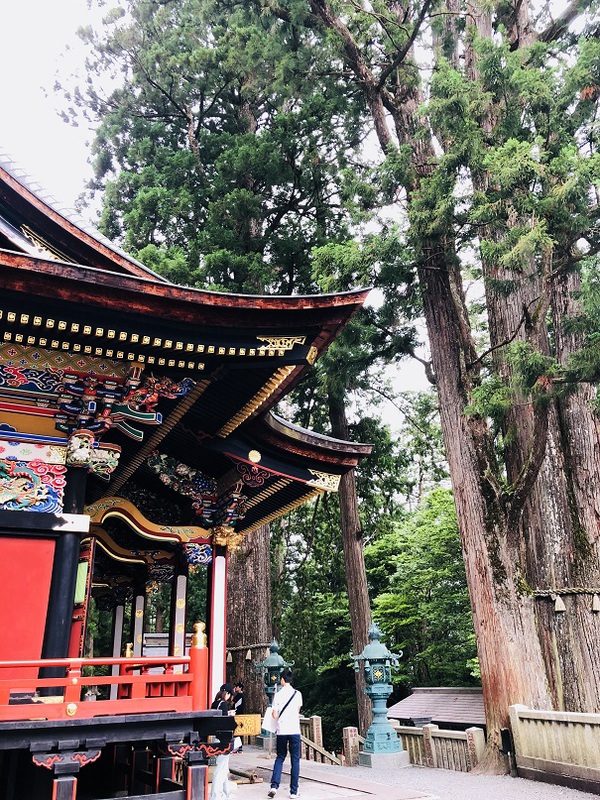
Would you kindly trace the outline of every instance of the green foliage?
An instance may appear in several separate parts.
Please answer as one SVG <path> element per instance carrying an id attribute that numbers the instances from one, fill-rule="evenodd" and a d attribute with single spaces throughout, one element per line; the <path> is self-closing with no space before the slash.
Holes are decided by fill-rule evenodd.
<path id="1" fill-rule="evenodd" d="M 501 426 L 508 412 L 512 406 L 514 393 L 499 375 L 493 374 L 486 377 L 471 393 L 471 402 L 465 411 L 468 414 L 491 418 L 497 427 Z"/>
<path id="2" fill-rule="evenodd" d="M 507 356 L 514 369 L 515 378 L 520 388 L 530 391 L 539 385 L 541 378 L 554 378 L 560 371 L 555 359 L 535 350 L 529 342 L 516 342 L 509 347 Z M 538 393 L 534 398 L 539 399 Z"/>
<path id="3" fill-rule="evenodd" d="M 121 238 L 128 249 L 148 257 L 169 278 L 195 286 L 250 292 L 311 290 L 309 249 L 348 234 L 341 212 L 330 200 L 336 193 L 338 177 L 347 173 L 348 160 L 359 144 L 360 103 L 349 107 L 334 79 L 325 91 L 312 80 L 313 58 L 304 45 L 309 35 L 290 22 L 274 26 L 250 4 L 221 4 L 206 0 L 181 0 L 161 6 L 147 0 L 128 0 L 120 14 L 108 16 L 101 34 L 86 28 L 79 33 L 89 46 L 88 73 L 92 76 L 119 74 L 118 86 L 104 99 L 92 81 L 66 95 L 100 122 L 93 146 L 97 179 L 90 189 L 103 192 L 102 230 L 113 238 Z M 160 258 L 150 246 L 165 252 Z"/>
<path id="4" fill-rule="evenodd" d="M 565 321 L 564 330 L 567 335 L 577 336 L 582 343 L 581 347 L 570 357 L 565 376 L 567 385 L 575 385 L 581 381 L 597 384 L 600 378 L 600 272 L 597 256 L 585 260 L 582 271 L 582 284 L 580 297 L 582 305 L 582 312 L 578 317 Z M 600 413 L 600 400 L 596 392 L 594 405 L 596 413 Z"/>
<path id="5" fill-rule="evenodd" d="M 189 285 L 250 292 L 343 291 L 358 285 L 375 286 L 374 301 L 349 324 L 289 405 L 300 423 L 328 433 L 326 400 L 355 399 L 351 434 L 375 444 L 374 456 L 357 473 L 373 607 L 393 649 L 404 649 L 402 684 L 468 683 L 476 671 L 464 572 L 451 498 L 446 490 L 435 491 L 413 512 L 425 489 L 446 478 L 433 397 L 397 398 L 381 375 L 382 367 L 400 362 L 418 343 L 413 321 L 423 310 L 416 274 L 446 278 L 460 324 L 447 333 L 463 359 L 452 376 L 496 449 L 486 461 L 504 476 L 503 449 L 523 408 L 548 401 L 579 380 L 598 381 L 599 304 L 597 254 L 600 250 L 597 202 L 600 180 L 597 119 L 600 78 L 600 45 L 597 36 L 558 35 L 551 41 L 532 35 L 527 47 L 515 37 L 516 16 L 509 4 L 484 3 L 463 18 L 437 5 L 421 47 L 434 40 L 433 70 L 424 70 L 411 60 L 414 26 L 423 4 L 406 4 L 401 25 L 396 5 L 379 0 L 366 4 L 335 0 L 327 6 L 340 24 L 328 27 L 316 13 L 324 4 L 295 0 L 245 2 L 206 0 L 130 0 L 106 21 L 110 31 L 102 40 L 89 30 L 81 32 L 90 46 L 90 84 L 71 97 L 100 122 L 94 146 L 98 190 L 104 190 L 103 229 L 172 281 Z M 274 620 L 286 657 L 296 661 L 308 707 L 336 720 L 326 737 L 350 720 L 353 678 L 344 664 L 350 638 L 337 502 L 331 496 L 273 525 Z M 390 395 L 412 421 L 395 440 L 376 418 L 376 396 Z M 390 126 L 390 142 L 374 155 L 369 103 L 379 101 Z M 581 306 L 566 320 L 561 306 L 583 267 Z M 461 294 L 461 278 L 483 284 L 486 296 L 468 309 Z M 110 71 L 122 81 L 105 99 L 94 87 L 95 76 Z M 490 319 L 489 340 L 471 342 L 468 319 Z M 368 233 L 385 203 L 394 204 L 395 224 Z M 482 37 L 474 29 L 472 14 L 490 13 L 490 36 Z M 567 364 L 556 346 L 562 334 L 574 337 Z M 546 8 L 531 25 L 549 21 Z M 549 336 L 537 335 L 543 322 Z"/>
<path id="6" fill-rule="evenodd" d="M 393 680 L 406 686 L 469 685 L 474 681 L 467 667 L 467 660 L 475 657 L 475 644 L 465 572 L 452 496 L 448 490 L 436 489 L 426 497 L 416 512 L 407 517 L 394 533 L 387 534 L 364 550 L 369 579 L 375 581 L 376 593 L 373 603 L 374 616 L 386 635 L 386 643 L 393 651 L 402 650 L 401 670 Z"/>

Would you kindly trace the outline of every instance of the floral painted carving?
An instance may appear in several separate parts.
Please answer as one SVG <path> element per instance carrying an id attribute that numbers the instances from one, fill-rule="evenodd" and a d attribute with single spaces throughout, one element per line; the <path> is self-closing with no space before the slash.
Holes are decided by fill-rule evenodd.
<path id="1" fill-rule="evenodd" d="M 216 489 L 216 482 L 199 471 L 188 466 L 171 457 L 154 452 L 147 460 L 147 464 L 151 470 L 158 474 L 159 479 L 167 486 L 182 495 L 192 498 L 192 506 L 207 525 L 212 525 L 215 511 Z"/>
<path id="2" fill-rule="evenodd" d="M 66 462 L 69 467 L 89 467 L 91 463 L 93 447 L 94 447 L 94 436 L 91 432 L 83 430 L 77 430 L 69 437 L 67 448 Z"/>

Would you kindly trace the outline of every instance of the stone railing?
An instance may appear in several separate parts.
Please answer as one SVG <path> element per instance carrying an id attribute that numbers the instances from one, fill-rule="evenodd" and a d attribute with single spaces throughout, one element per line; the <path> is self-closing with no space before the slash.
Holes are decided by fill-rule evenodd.
<path id="1" fill-rule="evenodd" d="M 403 748 L 408 753 L 411 764 L 467 772 L 471 770 L 482 757 L 485 747 L 485 737 L 483 729 L 475 727 L 470 728 L 465 731 L 454 731 L 440 730 L 437 725 L 429 724 L 420 728 L 400 725 L 394 720 L 389 721 L 401 739 Z M 345 757 L 346 763 L 349 767 L 358 763 L 358 749 L 361 739 L 358 735 L 356 728 L 344 728 Z"/>
<path id="2" fill-rule="evenodd" d="M 472 727 L 464 731 L 456 731 L 440 730 L 437 725 L 427 724 L 420 728 L 396 725 L 391 721 L 402 741 L 403 748 L 408 752 L 411 764 L 442 768 L 457 771 L 467 772 L 474 768 L 482 756 L 485 748 L 485 735 L 482 728 Z"/>
<path id="3" fill-rule="evenodd" d="M 600 795 L 600 767 L 598 757 L 600 750 L 600 714 L 543 711 L 533 710 L 521 705 L 510 706 L 510 717 L 517 773 L 522 777 L 538 779 L 569 786 Z"/>

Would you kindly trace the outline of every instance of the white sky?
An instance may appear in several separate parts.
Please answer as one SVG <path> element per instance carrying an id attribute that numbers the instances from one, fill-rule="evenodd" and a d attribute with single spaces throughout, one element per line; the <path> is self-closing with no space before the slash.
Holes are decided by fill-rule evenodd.
<path id="1" fill-rule="evenodd" d="M 77 28 L 88 21 L 90 14 L 85 0 L 4 0 L 0 7 L 0 151 L 12 156 L 27 173 L 56 198 L 72 207 L 92 174 L 88 159 L 89 130 L 72 127 L 61 120 L 56 111 L 65 102 L 60 95 L 54 96 L 53 85 L 57 72 L 66 77 L 71 69 L 69 65 L 82 66 L 84 58 L 83 47 L 76 35 Z"/>

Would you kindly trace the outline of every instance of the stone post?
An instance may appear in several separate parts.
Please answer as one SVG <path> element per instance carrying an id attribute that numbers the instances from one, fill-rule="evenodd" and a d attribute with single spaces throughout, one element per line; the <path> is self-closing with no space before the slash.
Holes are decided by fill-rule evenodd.
<path id="1" fill-rule="evenodd" d="M 357 766 L 359 761 L 359 740 L 358 729 L 355 727 L 345 727 L 343 730 L 343 745 L 345 758 L 347 766 Z"/>
<path id="2" fill-rule="evenodd" d="M 321 717 L 316 715 L 309 718 L 310 730 L 310 738 L 313 742 L 323 748 L 322 721 Z"/>
<path id="3" fill-rule="evenodd" d="M 467 753 L 469 770 L 473 769 L 479 762 L 482 758 L 485 750 L 485 738 L 483 729 L 476 727 L 471 727 L 466 730 L 467 740 Z"/>
<path id="4" fill-rule="evenodd" d="M 429 767 L 437 767 L 437 756 L 433 734 L 439 730 L 438 726 L 430 723 L 422 726 L 423 736 L 423 741 L 425 754 L 426 764 Z"/>

